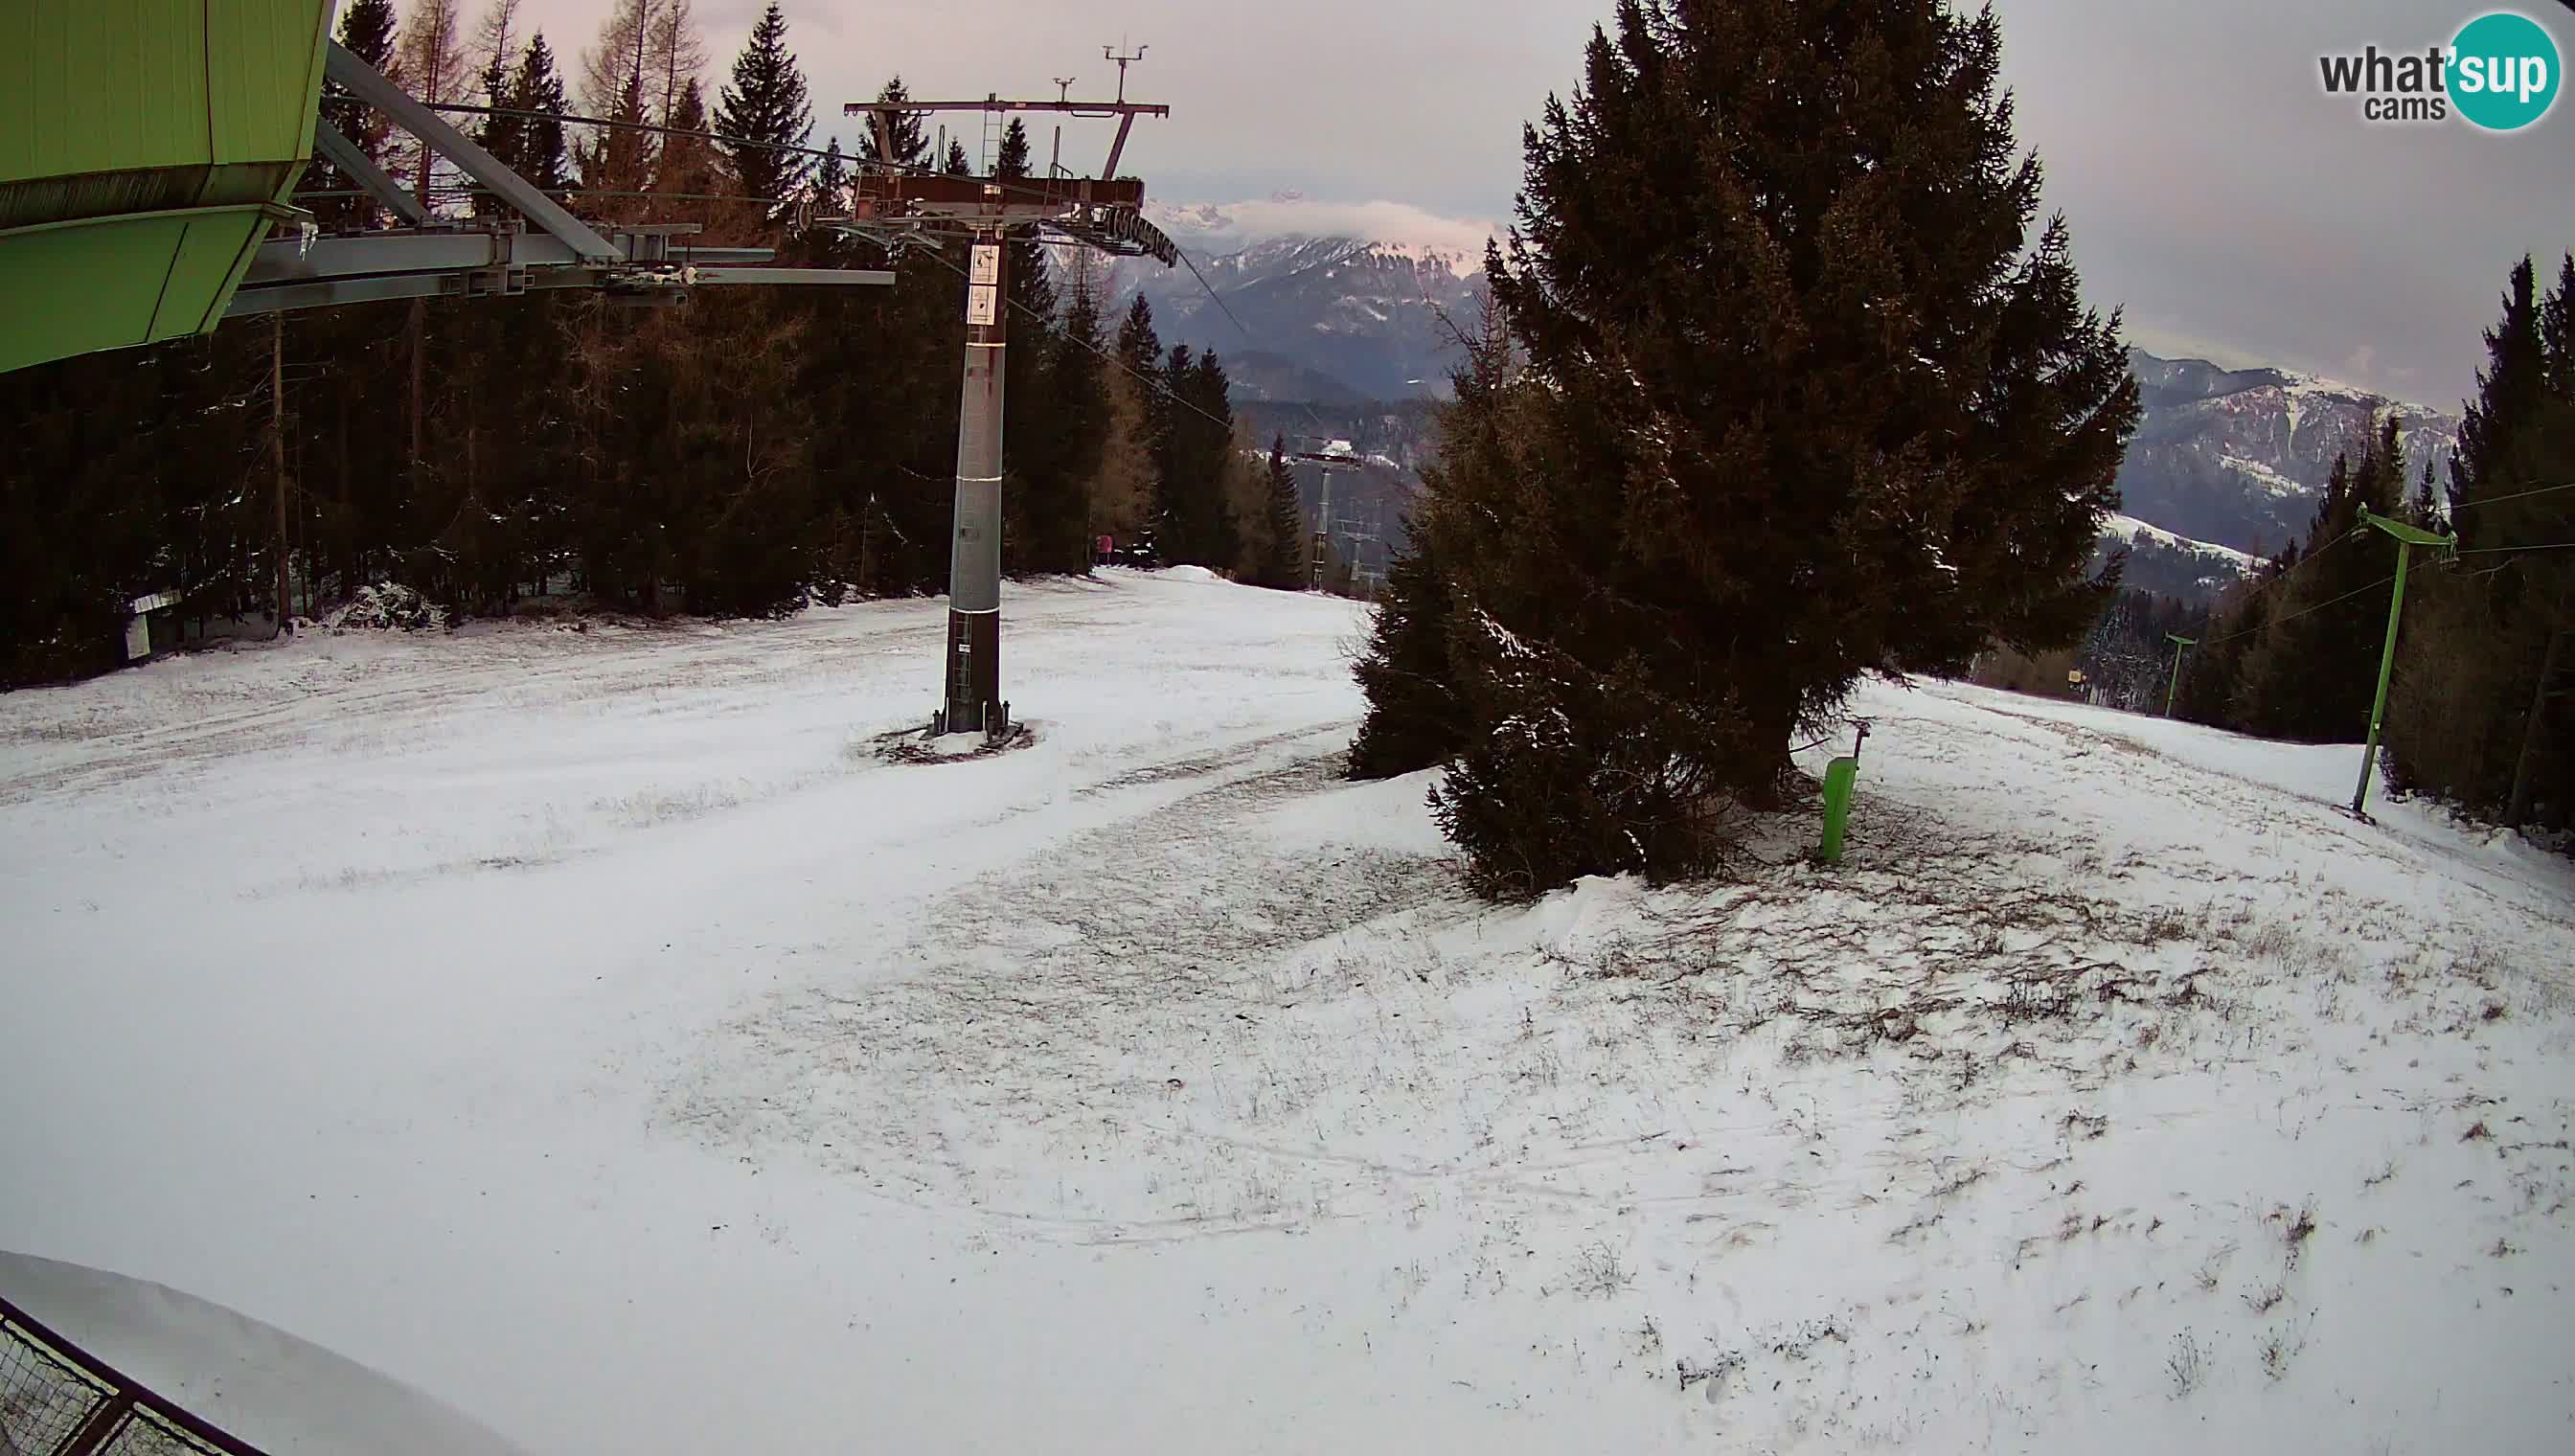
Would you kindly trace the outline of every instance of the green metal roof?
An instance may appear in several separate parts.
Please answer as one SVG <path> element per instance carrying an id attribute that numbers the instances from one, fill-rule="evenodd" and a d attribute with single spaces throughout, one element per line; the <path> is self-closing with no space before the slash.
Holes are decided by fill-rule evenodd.
<path id="1" fill-rule="evenodd" d="M 12 0 L 0 6 L 0 371 L 97 350 L 142 344 L 211 330 L 295 185 L 311 151 L 332 0 Z"/>

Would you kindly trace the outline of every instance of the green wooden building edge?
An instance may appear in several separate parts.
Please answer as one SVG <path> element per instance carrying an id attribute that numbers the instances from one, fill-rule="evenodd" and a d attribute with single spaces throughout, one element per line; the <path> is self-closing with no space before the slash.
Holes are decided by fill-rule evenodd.
<path id="1" fill-rule="evenodd" d="M 209 331 L 221 320 L 260 243 L 279 219 L 310 155 L 333 0 L 21 0 L 0 7 L 0 370 Z"/>

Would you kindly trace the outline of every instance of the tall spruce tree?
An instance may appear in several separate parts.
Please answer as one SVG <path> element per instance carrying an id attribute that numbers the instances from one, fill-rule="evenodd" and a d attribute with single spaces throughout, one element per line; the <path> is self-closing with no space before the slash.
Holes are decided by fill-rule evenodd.
<path id="1" fill-rule="evenodd" d="M 2547 364 L 2532 260 L 2526 257 L 2512 269 L 2503 299 L 2503 318 L 2485 334 L 2489 364 L 2477 374 L 2478 397 L 2466 406 L 2451 467 L 2450 500 L 2453 510 L 2481 494 L 2491 494 L 2491 479 L 2500 471 L 2512 437 L 2545 396 Z M 2462 547 L 2477 546 L 2485 525 L 2461 515 L 2458 519 Z"/>
<path id="2" fill-rule="evenodd" d="M 1039 570 L 1078 573 L 1090 569 L 1098 503 L 1095 496 L 1113 423 L 1099 294 L 1093 272 L 1078 265 L 1071 270 L 1071 293 L 1056 331 L 1028 343 L 1043 357 L 1044 424 L 1050 477 L 1033 513 L 1032 557 Z"/>
<path id="3" fill-rule="evenodd" d="M 542 115 L 525 119 L 519 142 L 518 171 L 532 184 L 560 201 L 573 187 L 572 164 L 563 123 L 556 119 L 568 111 L 564 80 L 542 30 L 534 33 L 519 63 L 511 89 L 519 108 Z"/>
<path id="4" fill-rule="evenodd" d="M 361 192 L 355 180 L 318 155 L 303 183 L 303 191 L 341 195 L 316 198 L 311 205 L 318 225 L 332 232 L 362 230 L 377 226 L 381 206 Z M 391 120 L 361 103 L 338 82 L 325 79 L 321 94 L 319 114 L 381 169 L 389 164 L 391 149 Z M 352 0 L 340 19 L 338 42 L 380 72 L 388 70 L 396 45 L 396 14 L 391 0 Z"/>
<path id="5" fill-rule="evenodd" d="M 1199 565 L 1227 573 L 1237 569 L 1241 542 L 1227 496 L 1229 459 L 1235 443 L 1228 379 L 1218 358 L 1181 343 L 1166 356 L 1159 383 L 1162 406 L 1159 460 L 1158 543 L 1166 562 Z"/>
<path id="6" fill-rule="evenodd" d="M 2387 735 L 2391 776 L 2404 786 L 2432 793 L 2508 825 L 2575 826 L 2575 552 L 2527 549 L 2575 541 L 2575 253 L 2569 253 L 2544 296 L 2528 258 L 2513 268 L 2498 325 L 2487 333 L 2488 361 L 2466 414 L 2451 480 L 2452 521 L 2477 570 L 2416 575 L 2390 697 Z"/>
<path id="7" fill-rule="evenodd" d="M 1687 873 L 1711 862 L 1722 800 L 1778 801 L 1794 731 L 1822 728 L 1863 673 L 1956 668 L 1989 642 L 2032 651 L 2076 643 L 2115 584 L 2084 577 L 2139 405 L 2116 324 L 2084 310 L 2062 219 L 2035 233 L 2040 168 L 2015 148 L 2010 99 L 1996 90 L 2002 31 L 1991 9 L 1963 18 L 1938 0 L 1813 5 L 1794 0 L 1620 0 L 1613 35 L 1595 30 L 1581 87 L 1529 130 L 1516 235 L 1487 271 L 1524 362 L 1504 469 L 1451 471 L 1449 506 L 1432 517 L 1443 574 L 1460 597 L 1450 652 L 1468 744 L 1436 807 L 1487 893 L 1530 894 L 1588 872 Z"/>
<path id="8" fill-rule="evenodd" d="M 714 129 L 731 140 L 722 144 L 734 178 L 747 198 L 766 200 L 766 216 L 774 217 L 793 204 L 812 170 L 812 159 L 778 147 L 804 147 L 812 132 L 812 114 L 807 83 L 794 53 L 787 47 L 787 24 L 777 0 L 771 0 L 733 64 L 731 81 L 721 89 Z"/>
<path id="9" fill-rule="evenodd" d="M 2360 511 L 2393 517 L 2405 483 L 2401 450 L 2392 418 L 2355 467 L 2338 458 L 2304 544 L 2302 569 L 2284 578 L 2268 623 L 2245 656 L 2233 717 L 2245 729 L 2262 735 L 2306 741 L 2358 741 L 2364 736 L 2376 682 L 2397 548 L 2391 536 L 2360 523 Z"/>
<path id="10" fill-rule="evenodd" d="M 1296 478 L 1286 457 L 1284 435 L 1275 438 L 1264 476 L 1267 496 L 1266 553 L 1256 580 L 1261 585 L 1281 590 L 1297 590 L 1306 586 L 1306 550 L 1304 522 Z"/>
<path id="11" fill-rule="evenodd" d="M 669 127 L 682 125 L 678 120 L 684 91 L 696 84 L 706 65 L 705 46 L 695 23 L 694 0 L 656 0 L 647 40 L 645 65 L 656 124 Z M 696 129 L 703 129 L 704 106 L 701 94 L 699 106 L 700 121 Z"/>
<path id="12" fill-rule="evenodd" d="M 530 121 L 517 113 L 527 108 L 518 87 L 517 61 L 524 59 L 511 53 L 518 0 L 498 0 L 483 22 L 477 42 L 484 58 L 476 81 L 489 111 L 476 123 L 475 140 L 488 153 L 515 171 L 523 168 Z M 499 217 L 511 212 L 507 205 L 480 187 L 472 194 L 471 207 L 477 218 Z"/>
<path id="13" fill-rule="evenodd" d="M 1367 645 L 1353 667 L 1367 704 L 1346 764 L 1353 778 L 1380 778 L 1423 769 L 1452 757 L 1464 742 L 1463 708 L 1454 688 L 1450 656 L 1452 591 L 1439 571 L 1434 539 L 1443 533 L 1436 520 L 1450 498 L 1465 495 L 1457 482 L 1499 480 L 1515 468 L 1513 439 L 1519 428 L 1514 407 L 1526 394 L 1514 386 L 1514 346 L 1502 307 L 1487 299 L 1475 335 L 1465 340 L 1464 359 L 1450 374 L 1456 403 L 1436 416 L 1436 449 L 1422 475 L 1423 491 L 1405 526 L 1404 541 L 1389 563 Z"/>
<path id="14" fill-rule="evenodd" d="M 401 84 L 417 99 L 434 104 L 458 102 L 467 95 L 472 79 L 460 38 L 462 0 L 412 0 L 401 28 L 398 52 Z M 441 179 L 453 175 L 450 165 L 417 137 L 404 148 L 403 181 L 412 188 L 422 207 L 437 207 L 436 191 L 445 185 Z"/>
<path id="15" fill-rule="evenodd" d="M 817 207 L 828 213 L 838 211 L 848 204 L 844 193 L 850 183 L 850 168 L 837 134 L 829 139 L 824 156 L 816 162 L 808 193 Z"/>
<path id="16" fill-rule="evenodd" d="M 721 185 L 719 153 L 715 145 L 702 136 L 674 135 L 665 138 L 653 190 L 677 201 L 666 209 L 673 221 L 697 211 L 687 205 L 714 197 Z M 680 133 L 703 132 L 707 129 L 707 116 L 700 84 L 692 78 L 682 84 L 667 124 Z"/>
<path id="17" fill-rule="evenodd" d="M 887 127 L 890 148 L 881 147 L 872 118 L 861 135 L 858 155 L 865 161 L 891 165 L 902 170 L 920 170 L 930 164 L 932 144 L 925 127 L 927 113 L 895 112 Z M 898 74 L 880 89 L 879 102 L 900 104 L 911 99 L 908 87 Z"/>

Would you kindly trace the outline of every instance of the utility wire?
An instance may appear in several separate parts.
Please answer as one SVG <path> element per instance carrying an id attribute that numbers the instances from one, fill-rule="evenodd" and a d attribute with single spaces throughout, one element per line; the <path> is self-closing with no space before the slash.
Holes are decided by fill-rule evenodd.
<path id="1" fill-rule="evenodd" d="M 2282 617 L 2271 619 L 2261 626 L 2250 628 L 2218 638 L 2208 640 L 2199 646 L 2211 647 L 2262 631 L 2268 627 L 2283 624 L 2356 598 L 2394 582 L 2394 573 L 2375 582 L 2327 601 L 2313 605 Z"/>
<path id="2" fill-rule="evenodd" d="M 1231 309 L 1200 271 L 1194 260 L 1190 259 L 1186 252 L 1179 252 L 1176 244 L 1176 251 L 1192 275 L 1198 282 L 1211 302 L 1215 304 L 1245 337 L 1248 342 L 1257 342 L 1249 329 Z"/>
<path id="3" fill-rule="evenodd" d="M 2452 509 L 2455 511 L 2478 508 L 2488 505 L 2499 504 L 2567 491 L 2575 490 L 2575 482 L 2563 485 L 2535 489 L 2501 497 L 2481 499 L 2464 502 Z"/>
<path id="4" fill-rule="evenodd" d="M 2325 545 L 2310 553 L 2263 585 L 2267 588 L 2276 588 L 2344 542 L 2362 534 L 2366 529 L 2355 524 L 2353 528 L 2329 540 Z"/>
<path id="5" fill-rule="evenodd" d="M 1250 343 L 1258 344 L 1259 340 L 1226 303 L 1187 253 L 1175 246 L 1176 252 L 1208 297 Z M 1334 438 L 1312 407 L 1311 403 L 1299 401 L 1298 407 L 1317 431 L 1316 440 L 1327 443 Z"/>
<path id="6" fill-rule="evenodd" d="M 2575 541 L 2523 546 L 2494 547 L 2467 549 L 2456 552 L 2460 556 L 2504 553 L 2515 554 L 2570 549 L 2575 549 Z"/>

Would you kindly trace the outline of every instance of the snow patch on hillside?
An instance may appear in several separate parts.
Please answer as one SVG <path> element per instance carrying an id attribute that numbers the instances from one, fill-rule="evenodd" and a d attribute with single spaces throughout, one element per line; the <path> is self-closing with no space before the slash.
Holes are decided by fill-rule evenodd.
<path id="1" fill-rule="evenodd" d="M 2261 564 L 2260 560 L 2247 553 L 2223 546 L 2183 537 L 2138 519 L 2114 513 L 2103 519 L 2102 535 L 2135 544 L 2151 542 L 2171 550 L 2221 561 L 2247 575 Z"/>
<path id="2" fill-rule="evenodd" d="M 2311 490 L 2263 463 L 2232 455 L 2221 456 L 2221 465 L 2244 479 L 2253 487 L 2277 497 L 2293 497 L 2314 494 Z M 2290 423 L 2291 438 L 2294 442 L 2296 417 L 2293 411 Z"/>

